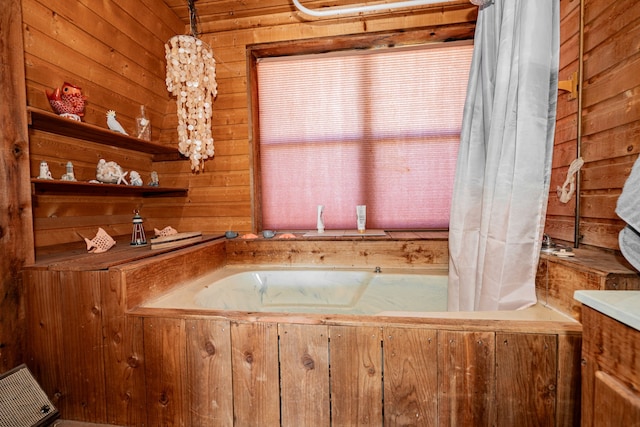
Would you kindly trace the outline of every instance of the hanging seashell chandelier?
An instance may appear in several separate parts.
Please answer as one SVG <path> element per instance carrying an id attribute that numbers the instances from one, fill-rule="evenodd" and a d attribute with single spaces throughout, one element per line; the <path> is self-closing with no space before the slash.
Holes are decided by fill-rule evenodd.
<path id="1" fill-rule="evenodd" d="M 214 56 L 206 44 L 197 38 L 197 32 L 195 26 L 195 11 L 192 0 L 189 4 L 192 17 L 192 35 L 178 35 L 171 38 L 165 46 L 167 66 L 166 83 L 168 91 L 177 98 L 178 136 L 178 146 L 180 153 L 190 158 L 192 171 L 199 172 L 204 170 L 204 160 L 214 156 L 214 147 L 211 132 L 212 102 L 217 94 L 217 88 Z"/>

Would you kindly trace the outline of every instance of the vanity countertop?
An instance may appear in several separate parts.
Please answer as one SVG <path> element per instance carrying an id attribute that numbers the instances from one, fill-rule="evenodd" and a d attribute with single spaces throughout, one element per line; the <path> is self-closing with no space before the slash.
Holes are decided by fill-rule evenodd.
<path id="1" fill-rule="evenodd" d="M 632 290 L 579 290 L 574 293 L 574 298 L 585 305 L 635 329 L 640 331 L 640 291 Z"/>

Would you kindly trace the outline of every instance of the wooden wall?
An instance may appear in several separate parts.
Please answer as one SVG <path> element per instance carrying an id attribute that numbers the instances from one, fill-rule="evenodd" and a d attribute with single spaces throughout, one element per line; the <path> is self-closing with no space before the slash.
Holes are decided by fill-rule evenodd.
<path id="1" fill-rule="evenodd" d="M 24 114 L 25 96 L 23 86 L 24 77 L 21 32 L 21 10 L 20 3 L 9 0 L 1 0 L 0 5 L 0 57 L 2 61 L 0 68 L 0 92 L 5 100 L 0 105 L 0 252 L 2 255 L 0 261 L 0 374 L 22 363 L 24 339 L 23 321 L 24 313 L 20 289 L 19 274 L 22 267 L 34 261 L 34 252 L 32 242 L 32 216 L 28 180 L 29 151 L 26 116 Z"/>
<path id="2" fill-rule="evenodd" d="M 560 202 L 556 191 L 557 187 L 562 187 L 567 175 L 568 168 L 577 155 L 577 139 L 578 121 L 577 117 L 578 105 L 578 98 L 575 94 L 559 91 L 557 110 L 557 116 L 552 169 L 552 178 L 551 182 L 545 232 L 555 239 L 572 242 L 574 238 L 574 231 L 576 200 L 575 196 L 566 204 Z M 580 0 L 561 0 L 561 39 L 559 80 L 568 80 L 579 71 L 579 48 Z"/>
<path id="3" fill-rule="evenodd" d="M 617 233 L 624 226 L 615 213 L 615 204 L 632 166 L 640 152 L 640 47 L 638 43 L 640 32 L 640 5 L 637 1 L 625 0 L 613 2 L 602 0 L 585 0 L 584 76 L 582 80 L 584 87 L 582 154 L 587 164 L 582 179 L 580 236 L 582 244 L 617 249 Z"/>
<path id="4" fill-rule="evenodd" d="M 213 132 L 216 154 L 213 160 L 207 161 L 205 174 L 189 177 L 189 204 L 180 206 L 173 206 L 163 203 L 151 211 L 154 215 L 162 210 L 181 208 L 182 217 L 176 221 L 182 229 L 230 230 L 249 231 L 257 227 L 252 218 L 254 199 L 251 186 L 251 121 L 248 91 L 247 47 L 251 45 L 287 41 L 295 42 L 317 38 L 373 34 L 385 31 L 405 31 L 424 28 L 437 28 L 448 25 L 475 23 L 477 8 L 465 0 L 457 2 L 446 8 L 431 8 L 385 14 L 378 14 L 338 19 L 307 21 L 296 12 L 290 0 L 251 1 L 241 2 L 219 2 L 203 1 L 195 4 L 203 21 L 200 26 L 201 38 L 212 47 L 217 61 L 218 95 L 214 105 Z M 184 166 L 174 163 L 160 165 L 163 176 L 178 173 L 184 179 Z M 185 13 L 178 0 L 168 0 L 168 4 L 175 5 L 181 13 Z M 309 7 L 318 7 L 320 2 L 310 2 Z"/>
<path id="5" fill-rule="evenodd" d="M 80 86 L 88 98 L 85 118 L 86 122 L 106 127 L 105 113 L 110 109 L 116 110 L 118 119 L 126 129 L 132 130 L 141 104 L 145 104 L 152 123 L 154 138 L 159 138 L 171 99 L 165 85 L 165 71 L 164 44 L 172 35 L 184 33 L 184 26 L 174 13 L 161 2 L 129 1 L 113 1 L 96 3 L 88 0 L 82 0 L 72 3 L 61 0 L 48 1 L 22 0 L 26 80 L 28 105 L 50 111 L 44 90 L 61 86 L 66 81 Z"/>
<path id="6" fill-rule="evenodd" d="M 572 243 L 576 234 L 575 211 L 579 208 L 578 233 L 580 245 L 611 250 L 618 250 L 617 235 L 623 224 L 615 213 L 615 203 L 640 149 L 637 143 L 640 125 L 640 110 L 635 94 L 639 91 L 638 72 L 640 65 L 637 42 L 640 19 L 639 3 L 629 0 L 612 3 L 603 0 L 561 0 L 561 35 L 560 80 L 568 80 L 584 66 L 581 99 L 566 92 L 559 92 L 558 114 L 551 186 L 546 231 L 552 238 Z M 245 2 L 227 6 L 223 10 L 213 2 L 203 1 L 200 7 L 203 37 L 213 47 L 218 61 L 219 95 L 215 104 L 214 133 L 218 153 L 208 170 L 225 171 L 226 181 L 220 177 L 214 181 L 206 174 L 191 181 L 191 186 L 207 201 L 215 218 L 207 219 L 212 227 L 249 228 L 251 195 L 248 152 L 250 145 L 245 47 L 249 45 L 281 41 L 290 41 L 434 26 L 464 22 L 475 18 L 475 12 L 461 2 L 459 8 L 387 15 L 381 14 L 339 19 L 306 20 L 294 12 L 288 0 L 272 0 L 265 2 Z M 568 204 L 559 203 L 556 188 L 565 182 L 569 165 L 580 154 L 586 163 L 579 175 L 579 207 L 574 196 Z M 584 6 L 584 54 L 581 55 L 581 2 Z M 187 214 L 190 227 L 208 223 Z M 181 15 L 186 11 L 176 6 L 177 0 L 167 0 Z M 319 7 L 321 2 L 311 2 L 308 7 Z"/>
<path id="7" fill-rule="evenodd" d="M 118 120 L 131 135 L 135 129 L 135 118 L 144 104 L 152 125 L 152 139 L 165 144 L 175 144 L 175 102 L 166 89 L 164 44 L 172 35 L 184 33 L 184 25 L 163 2 L 125 1 L 92 2 L 88 0 L 73 2 L 61 0 L 47 1 L 23 0 L 24 66 L 26 77 L 27 104 L 33 108 L 51 111 L 45 92 L 67 82 L 80 86 L 87 99 L 84 122 L 106 128 L 106 110 L 116 109 Z M 36 247 L 81 240 L 80 236 L 92 237 L 101 225 L 112 235 L 130 233 L 133 209 L 139 208 L 145 219 L 149 218 L 143 198 L 127 197 L 100 197 L 78 194 L 63 196 L 33 196 L 33 210 Z M 30 152 L 31 177 L 38 176 L 40 160 L 47 161 L 54 178 L 59 179 L 64 172 L 67 161 L 72 161 L 78 180 L 95 179 L 95 168 L 100 158 L 117 161 L 126 171 L 139 170 L 146 185 L 150 180 L 152 165 L 150 156 L 140 155 L 134 151 L 95 145 L 82 140 L 59 136 L 30 129 Z M 162 176 L 161 185 L 176 186 L 171 177 Z M 155 226 L 164 228 L 164 221 L 146 224 L 147 228 Z M 170 124 L 165 124 L 165 117 L 170 117 Z M 177 209 L 172 215 L 180 216 Z"/>
<path id="8" fill-rule="evenodd" d="M 218 96 L 214 104 L 213 132 L 216 150 L 215 158 L 206 162 L 205 173 L 192 174 L 187 161 L 162 162 L 147 166 L 159 171 L 161 184 L 189 188 L 189 197 L 95 202 L 85 196 L 62 200 L 44 199 L 34 202 L 36 247 L 77 238 L 77 227 L 85 227 L 84 233 L 108 219 L 117 231 L 128 230 L 128 218 L 132 205 L 141 208 L 149 227 L 171 225 L 182 231 L 218 232 L 233 229 L 241 232 L 254 231 L 251 179 L 251 141 L 246 48 L 254 44 L 401 31 L 475 22 L 477 8 L 463 0 L 445 8 L 431 8 L 330 19 L 303 18 L 288 0 L 217 2 L 203 0 L 198 3 L 201 38 L 211 46 L 217 61 Z M 610 5 L 606 0 L 584 0 L 584 54 L 581 58 L 581 0 L 561 0 L 561 52 L 560 79 L 567 80 L 584 65 L 581 99 L 560 91 L 552 179 L 546 231 L 553 239 L 574 242 L 576 197 L 566 204 L 560 203 L 555 190 L 564 183 L 569 165 L 579 153 L 586 161 L 580 175 L 579 244 L 617 251 L 617 232 L 624 226 L 615 213 L 615 203 L 640 149 L 634 142 L 638 139 L 640 112 L 635 94 L 639 91 L 637 34 L 640 17 L 638 2 L 623 0 Z M 104 111 L 114 107 L 125 127 L 131 128 L 140 104 L 146 104 L 152 119 L 154 138 L 165 144 L 175 144 L 175 101 L 165 89 L 164 44 L 172 35 L 186 33 L 186 3 L 179 0 L 93 3 L 84 0 L 72 5 L 61 0 L 46 2 L 23 0 L 27 104 L 49 110 L 43 91 L 68 80 L 81 86 L 89 97 L 86 121 L 104 126 Z M 56 158 L 51 152 L 33 153 L 32 170 L 42 156 L 50 161 L 56 174 L 60 174 L 72 145 L 61 145 Z M 65 220 L 56 214 L 62 205 L 75 207 Z M 124 163 L 135 164 L 137 159 L 127 157 Z M 310 2 L 309 7 L 320 7 L 323 2 Z M 45 147 L 49 140 L 44 137 L 40 146 Z M 84 159 L 88 168 L 91 157 Z"/>
<path id="9" fill-rule="evenodd" d="M 159 171 L 161 185 L 189 188 L 188 197 L 145 199 L 130 197 L 98 198 L 82 195 L 33 197 L 36 247 L 79 240 L 79 235 L 90 237 L 100 225 L 113 235 L 130 233 L 130 218 L 132 210 L 140 208 L 147 230 L 171 225 L 180 231 L 220 232 L 231 229 L 246 232 L 256 229 L 252 219 L 252 195 L 250 171 L 250 145 L 246 50 L 248 45 L 278 41 L 293 41 L 313 38 L 442 27 L 451 24 L 474 24 L 477 8 L 466 1 L 461 0 L 446 8 L 429 8 L 407 13 L 383 14 L 318 22 L 306 22 L 295 12 L 290 0 L 272 0 L 265 2 L 203 2 L 200 29 L 202 39 L 212 46 L 217 62 L 218 96 L 214 104 L 213 132 L 216 153 L 215 158 L 206 162 L 204 173 L 192 174 L 187 161 L 149 163 L 148 157 L 137 156 L 135 152 L 92 147 L 80 141 L 31 130 L 31 176 L 37 176 L 40 160 L 47 160 L 55 179 L 60 177 L 68 160 L 73 160 L 79 179 L 89 179 L 99 158 L 118 161 L 127 170 L 142 170 L 145 183 L 151 169 Z M 128 129 L 132 129 L 140 104 L 146 104 L 153 126 L 153 139 L 165 144 L 176 144 L 175 99 L 166 91 L 164 45 L 171 36 L 188 32 L 184 23 L 164 2 L 154 1 L 92 3 L 84 0 L 72 5 L 65 1 L 42 2 L 35 0 L 23 0 L 27 104 L 32 107 L 50 110 L 43 90 L 61 85 L 65 80 L 81 86 L 88 99 L 85 122 L 106 127 L 104 116 L 107 109 L 116 109 L 118 120 Z M 184 13 L 183 2 L 168 0 L 180 13 Z"/>
<path id="10" fill-rule="evenodd" d="M 623 224 L 615 213 L 615 203 L 640 149 L 637 143 L 640 114 L 635 95 L 638 90 L 638 62 L 637 31 L 640 14 L 637 2 L 627 0 L 611 3 L 603 0 L 561 0 L 561 37 L 560 80 L 568 80 L 583 67 L 583 76 L 578 75 L 583 91 L 578 97 L 559 91 L 558 115 L 551 187 L 546 232 L 555 239 L 573 243 L 577 233 L 579 245 L 612 250 L 618 250 L 617 235 Z M 226 171 L 226 182 L 219 178 L 212 188 L 203 189 L 213 181 L 203 176 L 191 183 L 211 201 L 211 213 L 217 217 L 208 219 L 213 227 L 249 227 L 251 194 L 248 159 L 249 142 L 246 86 L 247 82 L 245 51 L 246 45 L 288 40 L 293 41 L 321 37 L 334 37 L 346 34 L 359 34 L 459 22 L 474 16 L 467 10 L 427 11 L 421 13 L 385 15 L 327 20 L 305 20 L 292 10 L 289 2 L 276 0 L 267 2 L 247 2 L 226 7 L 225 11 L 213 2 L 203 1 L 201 7 L 203 38 L 214 47 L 219 62 L 220 94 L 216 104 L 217 117 L 214 132 L 219 155 L 211 164 L 214 171 Z M 586 162 L 579 176 L 579 207 L 574 196 L 568 204 L 560 203 L 555 189 L 565 181 L 569 165 L 580 154 Z M 581 56 L 581 8 L 584 4 L 584 52 Z M 187 227 L 203 223 L 199 217 L 184 221 Z M 186 11 L 177 6 L 178 0 L 167 0 L 182 16 Z M 309 7 L 318 7 L 321 2 L 311 2 Z M 576 232 L 576 209 L 580 210 Z"/>
<path id="11" fill-rule="evenodd" d="M 566 93 L 560 96 L 552 189 L 564 182 L 568 165 L 576 157 L 577 141 L 580 140 L 580 153 L 585 162 L 581 173 L 580 190 L 579 245 L 618 250 L 617 235 L 624 224 L 615 213 L 615 207 L 623 185 L 640 151 L 640 104 L 638 96 L 640 89 L 640 49 L 638 44 L 640 28 L 640 2 L 629 0 L 611 2 L 604 0 L 584 0 L 584 52 L 583 59 L 581 124 L 578 128 L 578 100 L 567 100 Z M 580 2 L 576 0 L 561 0 L 563 17 L 562 26 L 561 78 L 566 78 L 579 67 L 580 25 Z M 567 205 L 561 205 L 551 191 L 546 230 L 552 237 L 573 242 L 575 199 Z"/>

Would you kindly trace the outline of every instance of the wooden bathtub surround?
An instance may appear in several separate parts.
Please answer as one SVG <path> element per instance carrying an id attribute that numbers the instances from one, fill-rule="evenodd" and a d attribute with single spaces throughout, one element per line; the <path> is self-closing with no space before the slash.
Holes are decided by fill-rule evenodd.
<path id="1" fill-rule="evenodd" d="M 140 319 L 126 315 L 128 303 L 162 293 L 182 280 L 188 280 L 214 268 L 224 261 L 224 239 L 214 237 L 203 239 L 202 244 L 177 250 L 172 249 L 152 251 L 149 247 L 130 247 L 128 239 L 123 238 L 108 252 L 101 254 L 86 254 L 86 248 L 65 246 L 66 252 L 39 251 L 36 263 L 24 269 L 21 276 L 25 286 L 27 338 L 26 362 L 54 403 L 67 419 L 123 425 L 146 425 L 146 411 L 142 324 Z M 144 275 L 147 279 L 142 284 L 137 275 Z"/>
<path id="2" fill-rule="evenodd" d="M 573 295 L 576 290 L 635 290 L 640 289 L 640 275 L 620 254 L 610 253 L 592 249 L 574 249 L 575 257 L 564 258 L 542 253 L 538 268 L 536 279 L 536 293 L 539 300 L 580 321 L 581 317 L 581 304 L 574 299 Z"/>
<path id="3" fill-rule="evenodd" d="M 448 263 L 448 244 L 445 233 L 435 232 L 436 239 L 426 233 L 391 233 L 384 236 L 327 238 L 323 237 L 297 238 L 284 243 L 276 239 L 262 239 L 252 240 L 234 239 L 227 242 L 228 264 L 270 264 L 357 267 L 369 268 L 382 267 L 400 267 L 404 268 L 432 266 L 446 267 Z"/>
<path id="4" fill-rule="evenodd" d="M 524 418 L 541 425 L 576 425 L 578 419 L 581 325 L 572 321 L 529 321 L 477 320 L 431 317 L 375 317 L 210 312 L 144 308 L 139 305 L 184 281 L 227 264 L 262 263 L 284 265 L 413 267 L 442 266 L 446 259 L 446 239 L 428 241 L 406 233 L 403 239 L 292 240 L 288 241 L 213 238 L 196 245 L 143 257 L 125 244 L 110 256 L 111 262 L 77 254 L 41 253 L 36 264 L 24 270 L 28 322 L 28 366 L 66 419 L 131 426 L 182 425 L 359 425 L 515 425 Z"/>

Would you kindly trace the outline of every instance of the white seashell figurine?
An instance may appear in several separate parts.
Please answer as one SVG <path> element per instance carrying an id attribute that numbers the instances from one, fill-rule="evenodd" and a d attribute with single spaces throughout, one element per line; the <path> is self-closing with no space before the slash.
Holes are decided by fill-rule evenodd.
<path id="1" fill-rule="evenodd" d="M 100 159 L 97 166 L 96 171 L 96 177 L 97 181 L 104 183 L 110 183 L 119 184 L 124 183 L 125 185 L 129 185 L 125 179 L 127 172 L 124 172 L 120 165 L 113 161 L 108 162 L 104 159 Z"/>
<path id="2" fill-rule="evenodd" d="M 87 251 L 91 253 L 101 253 L 105 252 L 115 245 L 116 241 L 107 233 L 100 227 L 95 237 L 90 240 L 87 238 L 84 239 L 86 243 L 87 247 Z"/>

